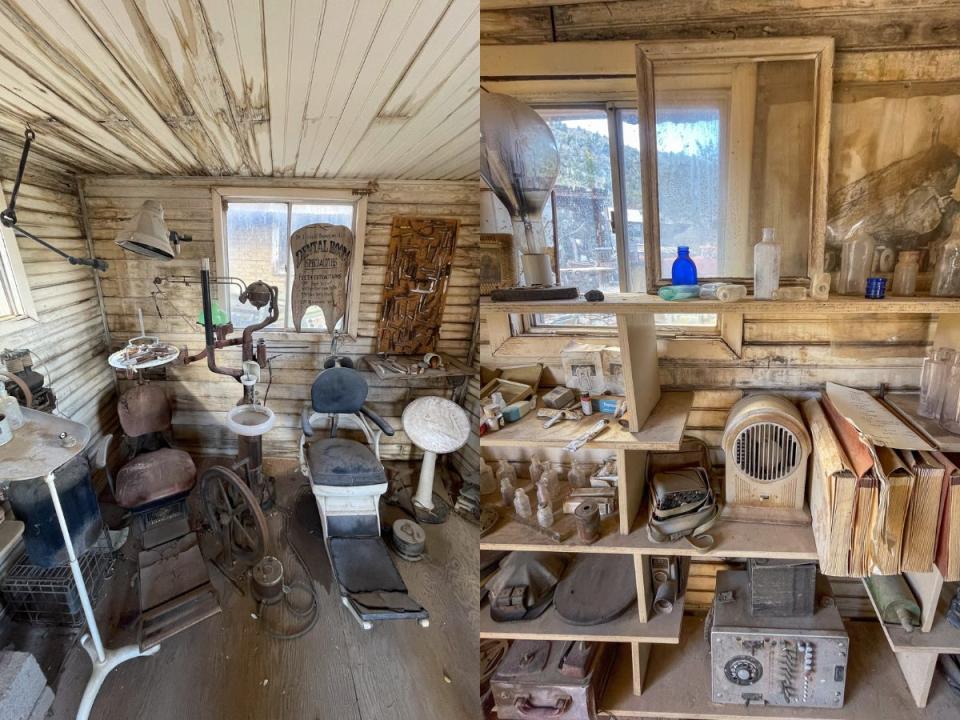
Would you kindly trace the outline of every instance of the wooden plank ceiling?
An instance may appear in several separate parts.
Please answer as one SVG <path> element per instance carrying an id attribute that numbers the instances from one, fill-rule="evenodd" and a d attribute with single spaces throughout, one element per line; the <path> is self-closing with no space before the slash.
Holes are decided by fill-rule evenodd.
<path id="1" fill-rule="evenodd" d="M 479 165 L 479 9 L 477 0 L 9 0 L 0 0 L 0 20 L 5 36 L 0 44 L 0 138 L 18 139 L 27 124 L 38 132 L 37 149 L 84 174 L 231 175 L 457 180 L 477 177 Z"/>

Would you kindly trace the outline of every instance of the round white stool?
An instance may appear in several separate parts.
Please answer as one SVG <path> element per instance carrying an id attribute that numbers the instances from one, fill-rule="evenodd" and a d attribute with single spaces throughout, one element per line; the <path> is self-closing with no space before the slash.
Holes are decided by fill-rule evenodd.
<path id="1" fill-rule="evenodd" d="M 403 429 L 412 443 L 424 451 L 418 487 L 413 500 L 414 510 L 422 509 L 431 514 L 438 504 L 446 505 L 441 498 L 432 493 L 437 455 L 455 452 L 468 441 L 470 433 L 470 422 L 465 410 L 455 403 L 442 397 L 428 396 L 419 398 L 407 405 L 402 414 Z M 446 512 L 436 514 L 445 516 Z"/>

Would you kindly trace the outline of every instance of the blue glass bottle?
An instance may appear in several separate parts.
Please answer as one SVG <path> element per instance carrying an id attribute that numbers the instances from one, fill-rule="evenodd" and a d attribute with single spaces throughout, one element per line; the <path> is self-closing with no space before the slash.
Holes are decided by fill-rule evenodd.
<path id="1" fill-rule="evenodd" d="M 684 285 L 698 285 L 696 265 L 689 255 L 689 250 L 688 246 L 679 246 L 677 250 L 678 254 L 672 265 L 672 272 L 671 277 L 673 286 Z"/>

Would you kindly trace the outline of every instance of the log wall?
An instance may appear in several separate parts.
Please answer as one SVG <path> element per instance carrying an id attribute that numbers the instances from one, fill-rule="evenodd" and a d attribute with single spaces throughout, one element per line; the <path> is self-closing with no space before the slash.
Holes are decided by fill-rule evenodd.
<path id="1" fill-rule="evenodd" d="M 112 263 L 102 280 L 107 321 L 116 348 L 138 333 L 137 310 L 142 308 L 147 332 L 196 352 L 203 347 L 203 334 L 195 322 L 200 306 L 200 286 L 164 285 L 164 296 L 155 296 L 154 276 L 165 274 L 198 274 L 200 258 L 209 257 L 215 269 L 211 188 L 229 186 L 301 188 L 331 187 L 331 182 L 288 179 L 87 177 L 81 182 L 96 252 Z M 401 214 L 452 217 L 462 221 L 438 350 L 464 361 L 469 351 L 476 310 L 478 279 L 476 256 L 479 227 L 479 207 L 475 182 L 383 182 L 369 198 L 361 295 L 359 338 L 341 345 L 341 352 L 358 358 L 373 351 L 381 302 L 392 216 Z M 255 336 L 266 338 L 272 371 L 267 404 L 279 415 L 276 427 L 263 439 L 266 456 L 289 457 L 296 452 L 300 435 L 299 414 L 309 395 L 309 388 L 329 350 L 329 342 L 310 334 L 267 330 Z M 196 453 L 233 453 L 236 437 L 222 425 L 223 414 L 240 399 L 240 387 L 233 379 L 212 374 L 202 362 L 186 367 L 168 367 L 161 376 L 176 404 L 175 435 L 178 444 Z M 113 243 L 117 231 L 148 197 L 162 202 L 168 228 L 194 235 L 178 259 L 164 264 L 126 253 Z M 384 458 L 409 458 L 417 453 L 401 429 L 400 415 L 405 404 L 421 394 L 448 394 L 450 390 L 443 381 L 421 382 L 413 389 L 395 381 L 372 386 L 369 398 L 373 408 L 399 429 L 394 438 L 383 438 L 382 451 Z M 239 349 L 218 352 L 218 363 L 238 366 Z M 264 396 L 271 373 L 265 371 L 259 391 Z"/>
<path id="2" fill-rule="evenodd" d="M 73 265 L 31 240 L 19 238 L 18 245 L 32 298 L 39 321 L 24 317 L 0 320 L 0 349 L 28 348 L 36 354 L 35 369 L 44 374 L 58 397 L 58 413 L 91 427 L 94 439 L 117 428 L 114 376 L 106 361 L 108 345 L 94 274 L 91 269 Z M 17 202 L 17 215 L 20 226 L 78 257 L 88 255 L 76 182 L 64 169 L 36 157 L 28 167 Z M 0 142 L 0 175 L 5 203 L 11 191 L 20 149 Z"/>

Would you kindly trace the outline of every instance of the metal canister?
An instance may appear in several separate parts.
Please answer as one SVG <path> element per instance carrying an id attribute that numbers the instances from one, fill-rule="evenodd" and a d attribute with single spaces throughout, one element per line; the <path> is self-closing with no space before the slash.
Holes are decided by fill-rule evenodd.
<path id="1" fill-rule="evenodd" d="M 599 538 L 600 532 L 600 513 L 598 504 L 595 501 L 589 500 L 578 505 L 574 512 L 575 520 L 579 539 L 588 543 L 593 543 Z"/>
<path id="2" fill-rule="evenodd" d="M 266 555 L 254 566 L 250 574 L 251 588 L 254 599 L 259 603 L 270 605 L 277 603 L 283 598 L 283 568 L 279 559 L 273 556 Z"/>

